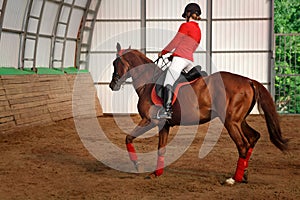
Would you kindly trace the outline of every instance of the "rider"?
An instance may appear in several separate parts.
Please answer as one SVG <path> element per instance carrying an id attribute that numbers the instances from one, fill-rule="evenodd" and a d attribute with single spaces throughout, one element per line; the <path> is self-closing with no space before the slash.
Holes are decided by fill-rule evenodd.
<path id="1" fill-rule="evenodd" d="M 163 119 L 172 119 L 172 110 L 171 110 L 173 94 L 173 86 L 175 82 L 179 77 L 183 69 L 186 73 L 193 68 L 193 54 L 199 45 L 201 38 L 201 31 L 198 24 L 195 20 L 200 20 L 201 10 L 199 5 L 195 3 L 191 3 L 186 6 L 182 17 L 186 19 L 186 22 L 181 25 L 176 35 L 173 39 L 158 55 L 159 57 L 173 51 L 173 59 L 171 64 L 167 72 L 166 77 L 164 83 L 164 89 L 163 93 L 164 99 L 164 103 L 163 107 L 158 114 L 158 118 Z"/>

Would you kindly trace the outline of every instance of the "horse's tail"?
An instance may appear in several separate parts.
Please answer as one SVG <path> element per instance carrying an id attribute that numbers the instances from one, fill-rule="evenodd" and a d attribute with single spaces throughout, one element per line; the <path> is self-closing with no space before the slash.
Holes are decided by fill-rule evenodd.
<path id="1" fill-rule="evenodd" d="M 256 95 L 256 101 L 258 105 L 259 112 L 262 114 L 262 112 L 263 112 L 266 122 L 271 142 L 278 148 L 282 151 L 286 151 L 288 148 L 288 139 L 284 139 L 282 136 L 281 130 L 279 122 L 279 119 L 273 99 L 269 92 L 268 91 L 263 85 L 258 82 L 253 80 L 254 88 Z"/>

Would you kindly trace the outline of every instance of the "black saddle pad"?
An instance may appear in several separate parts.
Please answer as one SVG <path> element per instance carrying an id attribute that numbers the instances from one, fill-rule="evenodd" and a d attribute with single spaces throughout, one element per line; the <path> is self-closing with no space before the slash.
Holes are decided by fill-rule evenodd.
<path id="1" fill-rule="evenodd" d="M 178 79 L 174 84 L 173 88 L 177 88 L 175 87 L 180 83 L 186 82 L 190 82 L 198 78 L 207 76 L 207 73 L 204 71 L 202 71 L 202 67 L 200 65 L 196 65 L 198 66 L 194 66 L 188 73 L 186 73 L 183 71 Z M 163 98 L 163 88 L 164 82 L 166 75 L 167 71 L 166 69 L 158 79 L 157 79 L 155 87 L 155 90 L 157 94 L 160 98 Z"/>

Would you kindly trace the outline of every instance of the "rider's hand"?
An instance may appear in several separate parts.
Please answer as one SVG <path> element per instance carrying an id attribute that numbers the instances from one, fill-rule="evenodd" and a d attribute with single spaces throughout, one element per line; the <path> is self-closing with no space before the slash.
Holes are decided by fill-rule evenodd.
<path id="1" fill-rule="evenodd" d="M 159 58 L 162 57 L 162 52 L 159 52 L 158 55 Z"/>

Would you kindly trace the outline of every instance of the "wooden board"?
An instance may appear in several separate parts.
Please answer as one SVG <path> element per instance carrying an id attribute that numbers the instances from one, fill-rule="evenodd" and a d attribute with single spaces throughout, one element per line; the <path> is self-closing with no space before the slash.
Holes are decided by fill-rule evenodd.
<path id="1" fill-rule="evenodd" d="M 0 131 L 4 131 L 12 129 L 16 127 L 32 125 L 38 125 L 50 123 L 74 117 L 73 116 L 73 106 L 79 111 L 78 116 L 86 117 L 92 114 L 100 117 L 103 113 L 99 101 L 96 94 L 96 90 L 93 84 L 92 77 L 88 74 L 70 75 L 65 74 L 63 75 L 26 75 L 0 76 Z M 95 104 L 94 106 L 89 105 L 91 102 Z"/>

